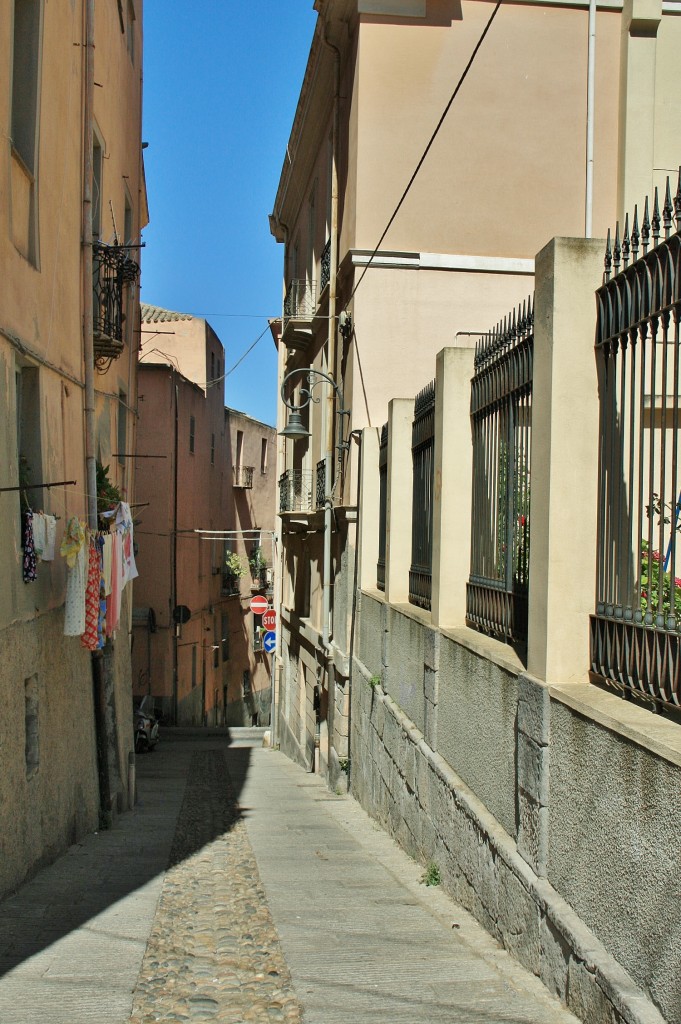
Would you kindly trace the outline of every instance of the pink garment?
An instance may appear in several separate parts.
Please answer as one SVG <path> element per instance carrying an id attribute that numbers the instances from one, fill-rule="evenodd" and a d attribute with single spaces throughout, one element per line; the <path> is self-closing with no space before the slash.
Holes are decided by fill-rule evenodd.
<path id="1" fill-rule="evenodd" d="M 98 547 L 95 538 L 91 537 L 89 542 L 88 553 L 88 572 L 85 596 L 85 627 L 81 639 L 81 645 L 91 651 L 98 649 L 99 643 L 98 633 L 99 601 L 101 573 L 101 566 Z"/>
<path id="2" fill-rule="evenodd" d="M 123 562 L 122 539 L 119 532 L 115 531 L 112 535 L 112 559 L 111 582 L 111 593 L 107 600 L 107 608 L 106 631 L 108 637 L 112 637 L 119 624 L 123 583 Z"/>

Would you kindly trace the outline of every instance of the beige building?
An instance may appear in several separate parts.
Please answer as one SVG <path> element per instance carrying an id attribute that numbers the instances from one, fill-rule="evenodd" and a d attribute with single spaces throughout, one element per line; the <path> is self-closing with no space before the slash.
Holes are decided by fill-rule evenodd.
<path id="1" fill-rule="evenodd" d="M 0 23 L 0 108 L 4 153 L 0 166 L 0 380 L 2 389 L 0 427 L 0 505 L 7 528 L 0 549 L 3 584 L 0 595 L 0 836 L 0 893 L 12 888 L 40 865 L 128 804 L 128 756 L 132 748 L 131 682 L 128 633 L 131 588 L 125 589 L 119 638 L 93 657 L 74 636 L 64 636 L 65 564 L 61 557 L 38 563 L 36 582 L 22 582 L 21 506 L 58 516 L 57 549 L 67 520 L 74 515 L 97 526 L 96 460 L 108 467 L 110 480 L 129 502 L 133 494 L 134 462 L 122 457 L 134 448 L 138 327 L 137 291 L 140 231 L 147 219 L 141 140 L 142 0 L 98 6 L 79 0 L 63 5 L 37 0 L 7 0 Z"/>
<path id="2" fill-rule="evenodd" d="M 521 2 L 501 7 L 394 223 L 393 213 L 493 10 L 489 4 L 404 0 L 319 0 L 317 26 L 271 220 L 273 233 L 285 245 L 283 318 L 274 328 L 284 395 L 278 422 L 282 565 L 276 739 L 291 757 L 327 773 L 332 787 L 344 786 L 420 861 L 438 865 L 445 887 L 584 1021 L 681 1021 L 676 947 L 678 887 L 668 881 L 669 839 L 681 825 L 679 800 L 678 578 L 673 522 L 678 506 L 676 341 L 660 307 L 677 302 L 680 198 L 674 175 L 667 204 L 665 176 L 680 163 L 675 106 L 681 22 L 676 4 L 601 5 L 596 16 L 593 202 L 587 197 L 588 5 Z M 598 237 L 612 227 L 610 286 L 600 290 L 606 245 L 583 238 L 588 221 Z"/>
<path id="3" fill-rule="evenodd" d="M 443 346 L 468 347 L 533 289 L 534 255 L 552 235 L 583 235 L 588 215 L 595 235 L 603 235 L 620 211 L 664 181 L 665 170 L 675 167 L 674 54 L 681 28 L 675 5 L 611 5 L 596 15 L 594 147 L 591 201 L 587 197 L 588 4 L 522 3 L 502 6 L 394 222 L 390 220 L 489 18 L 490 7 L 475 0 L 317 0 L 318 19 L 270 223 L 276 239 L 284 244 L 284 314 L 275 331 L 279 352 L 279 380 L 296 371 L 287 385 L 289 402 L 298 406 L 306 366 L 331 375 L 344 394 L 343 436 L 339 435 L 339 395 L 321 379 L 303 415 L 311 430 L 309 440 L 280 440 L 278 471 L 288 498 L 281 516 L 282 552 L 281 744 L 288 752 L 310 764 L 315 733 L 322 737 L 321 764 L 347 756 L 349 610 L 357 480 L 356 446 L 336 459 L 338 442 L 367 425 L 380 428 L 387 420 L 387 401 L 394 396 L 413 397 L 431 378 L 430 362 Z M 326 558 L 323 544 L 324 459 L 333 454 L 333 542 Z M 286 424 L 286 408 L 281 404 L 278 429 Z M 292 653 L 288 636 L 303 637 Z"/>
<path id="4" fill-rule="evenodd" d="M 151 695 L 169 722 L 199 725 L 265 725 L 270 717 L 270 657 L 262 648 L 262 634 L 249 606 L 253 594 L 271 595 L 275 480 L 274 429 L 224 405 L 225 353 L 221 342 L 206 320 L 144 304 L 142 308 L 142 348 L 139 367 L 140 391 L 136 457 L 140 523 L 137 531 L 140 578 L 135 593 L 133 666 L 135 695 Z"/>

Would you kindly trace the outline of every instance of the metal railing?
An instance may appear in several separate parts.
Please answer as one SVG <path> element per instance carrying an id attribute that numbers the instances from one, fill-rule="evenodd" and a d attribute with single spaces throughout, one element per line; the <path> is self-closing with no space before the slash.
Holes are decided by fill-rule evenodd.
<path id="1" fill-rule="evenodd" d="M 317 463 L 316 470 L 316 502 L 315 506 L 317 509 L 324 508 L 326 497 L 326 460 L 322 459 Z"/>
<path id="2" fill-rule="evenodd" d="M 316 284 L 313 280 L 301 279 L 294 279 L 289 284 L 283 307 L 283 318 L 285 323 L 290 319 L 309 320 L 314 316 L 316 307 Z"/>
<path id="3" fill-rule="evenodd" d="M 221 591 L 221 596 L 225 597 L 232 596 L 236 596 L 240 594 L 241 586 L 241 579 L 232 572 L 228 570 L 222 570 Z"/>
<path id="4" fill-rule="evenodd" d="M 388 459 L 388 423 L 382 426 L 379 449 L 379 526 L 377 572 L 377 589 L 385 592 L 386 557 L 387 539 L 387 481 Z"/>
<path id="5" fill-rule="evenodd" d="M 411 562 L 409 574 L 409 602 L 426 609 L 431 608 L 432 572 L 433 499 L 434 467 L 435 399 L 435 381 L 431 381 L 416 397 L 414 405 L 414 419 L 412 425 L 412 452 L 413 474 L 412 509 L 412 539 Z"/>
<path id="6" fill-rule="evenodd" d="M 279 512 L 308 512 L 313 511 L 313 487 L 312 472 L 308 470 L 289 469 L 284 472 L 279 480 Z"/>
<path id="7" fill-rule="evenodd" d="M 471 569 L 467 586 L 466 621 L 468 625 L 510 643 L 525 644 L 527 639 L 530 527 L 530 472 L 534 314 L 531 299 L 482 339 L 476 347 L 475 370 L 471 388 L 471 414 L 473 441 L 473 459 Z"/>
<path id="8" fill-rule="evenodd" d="M 233 488 L 251 489 L 253 485 L 254 466 L 233 466 Z"/>
<path id="9" fill-rule="evenodd" d="M 681 474 L 679 470 L 681 345 L 681 175 L 673 202 L 668 179 L 661 217 L 656 189 L 651 219 L 647 199 L 640 229 L 636 208 L 630 233 L 627 219 L 621 241 L 618 227 L 613 248 L 608 236 L 603 284 L 597 292 L 598 313 L 596 346 L 600 400 L 598 523 L 596 613 L 591 618 L 591 680 L 608 684 L 628 696 L 639 696 L 657 708 L 681 706 L 681 544 Z"/>
<path id="10" fill-rule="evenodd" d="M 124 349 L 124 335 L 126 287 L 137 282 L 140 266 L 129 257 L 128 249 L 122 246 L 108 245 L 95 241 L 92 246 L 93 266 L 93 331 L 95 360 L 107 360 L 117 358 Z"/>
<path id="11" fill-rule="evenodd" d="M 330 279 L 331 247 L 331 239 L 329 238 L 324 247 L 321 254 L 320 265 L 320 294 L 329 283 Z"/>

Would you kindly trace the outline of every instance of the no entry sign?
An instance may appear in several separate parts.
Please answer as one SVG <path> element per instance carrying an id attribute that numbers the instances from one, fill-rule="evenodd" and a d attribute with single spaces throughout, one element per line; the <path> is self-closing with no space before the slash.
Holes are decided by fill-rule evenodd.
<path id="1" fill-rule="evenodd" d="M 267 630 L 276 630 L 276 621 L 277 617 L 274 609 L 269 608 L 262 616 L 262 625 Z"/>
<path id="2" fill-rule="evenodd" d="M 250 608 L 253 613 L 257 615 L 263 615 L 268 609 L 268 601 L 266 597 L 260 595 L 256 595 L 251 599 Z"/>

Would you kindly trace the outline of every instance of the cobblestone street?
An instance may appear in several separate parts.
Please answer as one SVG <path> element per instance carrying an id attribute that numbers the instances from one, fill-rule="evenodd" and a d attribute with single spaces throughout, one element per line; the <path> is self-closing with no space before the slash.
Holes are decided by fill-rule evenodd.
<path id="1" fill-rule="evenodd" d="M 282 1021 L 329 1024 L 464 1022 L 468 1024 L 568 1024 L 574 1020 L 465 913 L 436 888 L 420 884 L 423 871 L 376 828 L 352 799 L 333 796 L 319 778 L 307 774 L 278 753 L 260 749 L 259 740 L 168 733 L 155 753 L 138 759 L 140 801 L 135 812 L 122 817 L 112 831 L 90 836 L 0 904 L 0 1017 L 1 1024 L 144 1024 L 148 1022 L 211 1021 L 221 1024 Z"/>

